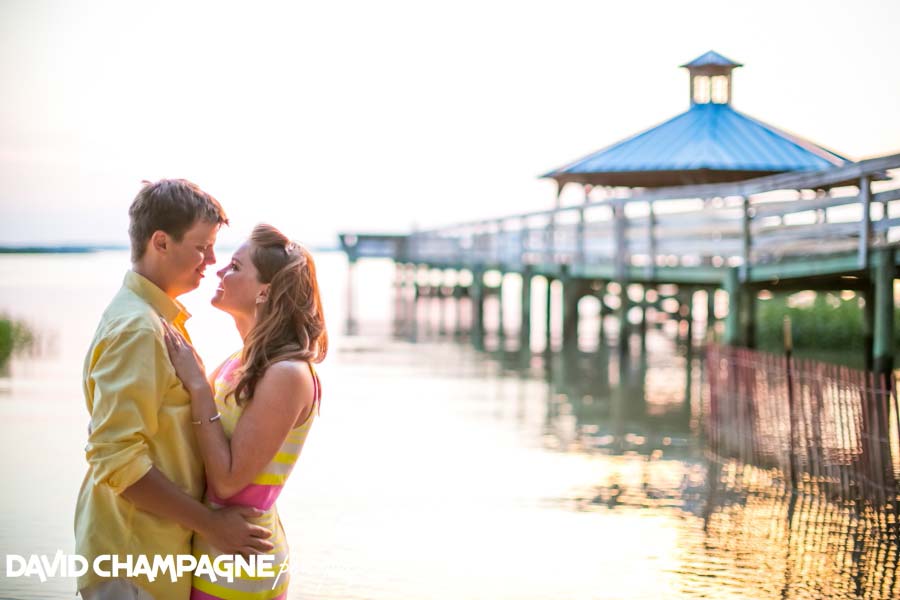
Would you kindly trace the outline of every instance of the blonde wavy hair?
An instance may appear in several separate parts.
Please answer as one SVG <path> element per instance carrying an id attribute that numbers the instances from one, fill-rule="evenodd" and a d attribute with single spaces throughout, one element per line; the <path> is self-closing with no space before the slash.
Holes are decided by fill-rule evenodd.
<path id="1" fill-rule="evenodd" d="M 255 227 L 250 237 L 250 258 L 258 272 L 258 281 L 270 285 L 267 300 L 257 306 L 257 319 L 245 341 L 240 369 L 235 373 L 238 381 L 234 391 L 236 401 L 241 405 L 252 400 L 256 385 L 268 367 L 277 362 L 287 360 L 298 360 L 320 363 L 327 355 L 328 339 L 313 257 L 306 248 L 293 242 L 272 225 L 260 224 Z"/>

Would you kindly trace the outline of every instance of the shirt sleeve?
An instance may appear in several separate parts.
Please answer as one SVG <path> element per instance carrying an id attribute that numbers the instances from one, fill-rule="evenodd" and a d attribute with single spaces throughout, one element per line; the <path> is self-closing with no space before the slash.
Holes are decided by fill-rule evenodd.
<path id="1" fill-rule="evenodd" d="M 149 452 L 148 440 L 157 433 L 159 412 L 169 363 L 167 352 L 152 329 L 128 329 L 95 348 L 93 365 L 88 376 L 93 387 L 93 401 L 91 413 L 91 431 L 86 449 L 86 457 L 91 469 L 94 485 L 108 485 L 116 494 L 120 494 L 144 476 L 153 465 Z"/>

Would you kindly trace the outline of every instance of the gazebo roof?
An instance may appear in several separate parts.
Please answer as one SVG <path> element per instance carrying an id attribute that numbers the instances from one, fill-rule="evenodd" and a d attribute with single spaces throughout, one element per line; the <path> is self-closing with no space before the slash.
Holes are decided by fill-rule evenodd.
<path id="1" fill-rule="evenodd" d="M 781 172 L 822 170 L 843 165 L 852 161 L 830 150 L 735 110 L 731 105 L 732 85 L 732 69 L 743 66 L 712 50 L 683 65 L 690 73 L 691 106 L 688 110 L 656 126 L 547 173 L 541 177 L 556 179 L 560 187 L 569 182 L 596 185 L 634 187 L 654 187 L 737 181 Z"/>
<path id="2" fill-rule="evenodd" d="M 737 111 L 727 104 L 695 104 L 687 111 L 661 124 L 543 175 L 561 183 L 576 182 L 597 185 L 649 187 L 733 181 L 788 171 L 821 170 L 846 164 L 850 160 L 838 154 Z"/>

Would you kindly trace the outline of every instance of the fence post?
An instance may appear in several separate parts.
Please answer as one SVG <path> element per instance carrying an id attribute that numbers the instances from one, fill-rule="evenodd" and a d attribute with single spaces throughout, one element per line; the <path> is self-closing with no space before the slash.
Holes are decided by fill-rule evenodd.
<path id="1" fill-rule="evenodd" d="M 788 400 L 789 422 L 789 452 L 790 476 L 792 488 L 792 495 L 799 491 L 797 468 L 797 443 L 795 437 L 795 431 L 796 427 L 795 418 L 795 398 L 793 386 L 792 334 L 790 317 L 784 316 L 783 329 L 785 356 L 786 374 L 786 383 Z"/>

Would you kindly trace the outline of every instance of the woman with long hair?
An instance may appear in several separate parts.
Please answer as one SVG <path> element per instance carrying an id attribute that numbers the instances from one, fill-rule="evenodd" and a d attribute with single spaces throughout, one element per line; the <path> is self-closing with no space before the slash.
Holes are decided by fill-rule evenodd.
<path id="1" fill-rule="evenodd" d="M 170 328 L 166 339 L 174 369 L 191 395 L 192 414 L 207 479 L 206 502 L 213 507 L 236 505 L 255 507 L 263 513 L 253 522 L 272 532 L 273 562 L 278 579 L 235 577 L 233 583 L 195 573 L 191 600 L 250 598 L 263 600 L 286 599 L 289 575 L 285 568 L 289 555 L 287 542 L 274 504 L 299 455 L 316 414 L 321 392 L 318 379 L 312 365 L 325 359 L 328 344 L 314 261 L 310 253 L 270 225 L 258 225 L 247 240 L 234 254 L 229 264 L 217 273 L 221 281 L 211 304 L 232 315 L 244 346 L 223 362 L 207 380 L 202 362 L 181 334 Z M 194 555 L 215 558 L 220 552 L 199 535 L 194 537 Z M 248 546 L 246 554 L 256 553 Z"/>

